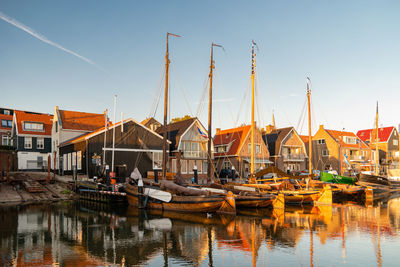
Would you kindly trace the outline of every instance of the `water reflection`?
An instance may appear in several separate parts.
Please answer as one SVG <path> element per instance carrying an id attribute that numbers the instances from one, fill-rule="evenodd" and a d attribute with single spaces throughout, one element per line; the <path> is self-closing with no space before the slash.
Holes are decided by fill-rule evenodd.
<path id="1" fill-rule="evenodd" d="M 351 203 L 329 206 L 298 208 L 290 207 L 284 212 L 268 210 L 250 210 L 242 211 L 236 217 L 201 214 L 187 214 L 168 212 L 146 212 L 124 206 L 108 206 L 91 202 L 73 202 L 0 208 L 0 266 L 144 266 L 227 266 L 308 265 L 312 266 L 331 265 L 397 265 L 399 245 L 400 213 L 400 197 L 372 204 L 374 205 L 359 205 Z"/>

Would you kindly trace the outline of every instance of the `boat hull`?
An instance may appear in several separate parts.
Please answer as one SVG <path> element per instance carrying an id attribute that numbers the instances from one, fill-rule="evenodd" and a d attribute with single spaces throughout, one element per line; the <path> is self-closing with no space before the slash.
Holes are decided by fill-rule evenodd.
<path id="1" fill-rule="evenodd" d="M 355 178 L 337 175 L 334 175 L 330 173 L 325 172 L 321 172 L 320 175 L 320 180 L 324 182 L 326 182 L 338 184 L 346 184 L 353 185 L 358 180 Z"/>
<path id="2" fill-rule="evenodd" d="M 359 182 L 366 185 L 368 184 L 373 185 L 381 185 L 390 186 L 390 182 L 387 177 L 378 176 L 362 173 L 360 173 L 359 176 Z"/>
<path id="3" fill-rule="evenodd" d="M 294 205 L 311 204 L 317 201 L 321 195 L 321 191 L 292 191 L 294 192 L 288 191 L 284 191 L 280 192 L 283 193 L 285 198 L 285 204 Z"/>
<path id="4" fill-rule="evenodd" d="M 180 196 L 173 194 L 170 202 L 164 202 L 148 197 L 145 203 L 145 208 L 181 212 L 214 212 L 218 210 L 221 206 L 225 200 L 225 196 Z M 138 207 L 139 200 L 138 187 L 128 184 L 126 187 L 127 199 L 130 206 Z"/>
<path id="5" fill-rule="evenodd" d="M 265 196 L 235 196 L 235 203 L 237 208 L 263 208 L 272 206 L 273 202 L 276 197 L 277 196 L 272 195 L 269 195 Z"/>

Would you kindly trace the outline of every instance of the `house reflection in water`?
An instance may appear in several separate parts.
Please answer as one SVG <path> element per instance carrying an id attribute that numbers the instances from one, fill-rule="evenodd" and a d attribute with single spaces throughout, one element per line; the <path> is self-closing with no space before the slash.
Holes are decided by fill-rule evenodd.
<path id="1" fill-rule="evenodd" d="M 281 214 L 268 210 L 251 210 L 243 211 L 235 217 L 201 214 L 186 214 L 166 212 L 146 212 L 128 207 L 111 207 L 90 202 L 62 203 L 47 205 L 8 207 L 0 207 L 0 266 L 85 266 L 114 265 L 118 266 L 145 265 L 156 266 L 165 265 L 217 266 L 234 264 L 238 265 L 274 265 L 284 262 L 288 264 L 309 265 L 354 263 L 367 264 L 375 261 L 377 265 L 395 264 L 394 259 L 399 248 L 400 214 L 400 198 L 394 198 L 386 202 L 368 206 L 349 204 L 315 207 L 305 209 L 289 208 Z"/>

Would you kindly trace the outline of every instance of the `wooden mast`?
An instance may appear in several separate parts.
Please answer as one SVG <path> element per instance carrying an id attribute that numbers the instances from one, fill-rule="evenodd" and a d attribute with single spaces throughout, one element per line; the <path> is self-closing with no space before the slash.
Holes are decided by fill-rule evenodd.
<path id="1" fill-rule="evenodd" d="M 213 75 L 213 69 L 215 68 L 214 64 L 213 55 L 213 48 L 214 46 L 224 48 L 220 45 L 216 44 L 212 42 L 211 47 L 210 71 L 209 76 L 210 81 L 209 92 L 209 100 L 208 121 L 208 145 L 207 149 L 208 155 L 207 178 L 208 183 L 212 181 L 212 176 L 214 173 L 214 169 L 212 163 L 212 154 L 211 150 L 212 138 L 212 95 Z"/>
<path id="2" fill-rule="evenodd" d="M 378 112 L 378 103 L 377 101 L 376 116 L 376 132 L 375 143 L 376 147 L 375 154 L 376 152 L 375 159 L 375 175 L 378 176 L 379 176 L 379 150 L 378 146 L 379 138 L 379 130 L 378 121 L 379 117 Z"/>
<path id="3" fill-rule="evenodd" d="M 181 36 L 173 34 L 167 32 L 166 45 L 165 67 L 165 85 L 164 106 L 164 114 L 163 135 L 163 148 L 162 169 L 162 179 L 166 179 L 166 172 L 167 156 L 166 152 L 167 148 L 167 125 L 168 103 L 168 87 L 169 81 L 168 77 L 169 71 L 169 54 L 168 37 L 170 36 L 179 37 Z"/>
<path id="4" fill-rule="evenodd" d="M 309 84 L 311 82 L 309 77 L 307 77 L 307 92 L 308 110 L 308 126 L 309 134 L 308 138 L 309 144 L 309 178 L 307 181 L 307 190 L 308 188 L 308 183 L 312 176 L 312 141 L 311 118 L 311 90 Z"/>
<path id="5" fill-rule="evenodd" d="M 254 160 L 255 156 L 254 141 L 255 128 L 254 113 L 254 109 L 255 89 L 255 54 L 254 49 L 255 43 L 256 42 L 252 41 L 252 60 L 251 73 L 252 93 L 252 102 L 251 109 L 252 107 L 251 114 L 251 157 L 250 172 L 251 178 L 254 174 Z"/>

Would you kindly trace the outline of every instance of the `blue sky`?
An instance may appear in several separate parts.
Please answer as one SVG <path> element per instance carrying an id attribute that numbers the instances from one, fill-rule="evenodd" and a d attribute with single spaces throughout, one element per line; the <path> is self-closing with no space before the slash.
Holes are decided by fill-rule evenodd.
<path id="1" fill-rule="evenodd" d="M 22 23 L 54 42 L 94 62 L 99 68 L 42 41 L 3 20 L 0 20 L 0 89 L 2 93 L 0 105 L 4 107 L 52 113 L 55 105 L 65 109 L 99 113 L 106 109 L 112 110 L 114 93 L 118 95 L 117 119 L 123 111 L 125 116 L 141 121 L 152 113 L 153 99 L 159 89 L 164 64 L 166 31 L 184 36 L 170 39 L 171 73 L 171 117 L 180 117 L 187 114 L 196 115 L 209 70 L 210 44 L 214 42 L 224 45 L 225 52 L 217 48 L 214 53 L 215 62 L 213 127 L 228 128 L 250 121 L 250 99 L 248 94 L 242 109 L 241 104 L 249 84 L 251 39 L 258 43 L 257 61 L 259 102 L 257 116 L 259 126 L 270 123 L 273 109 L 278 127 L 294 126 L 306 133 L 307 123 L 299 123 L 305 99 L 307 75 L 312 79 L 313 117 L 314 129 L 321 123 L 327 128 L 353 131 L 373 127 L 377 100 L 380 106 L 380 124 L 397 126 L 400 122 L 400 110 L 398 102 L 400 98 L 400 1 L 270 1 L 130 1 L 13 1 L 1 0 L 0 12 Z M 206 106 L 198 116 L 207 127 Z M 156 118 L 162 122 L 162 100 L 158 106 Z"/>

